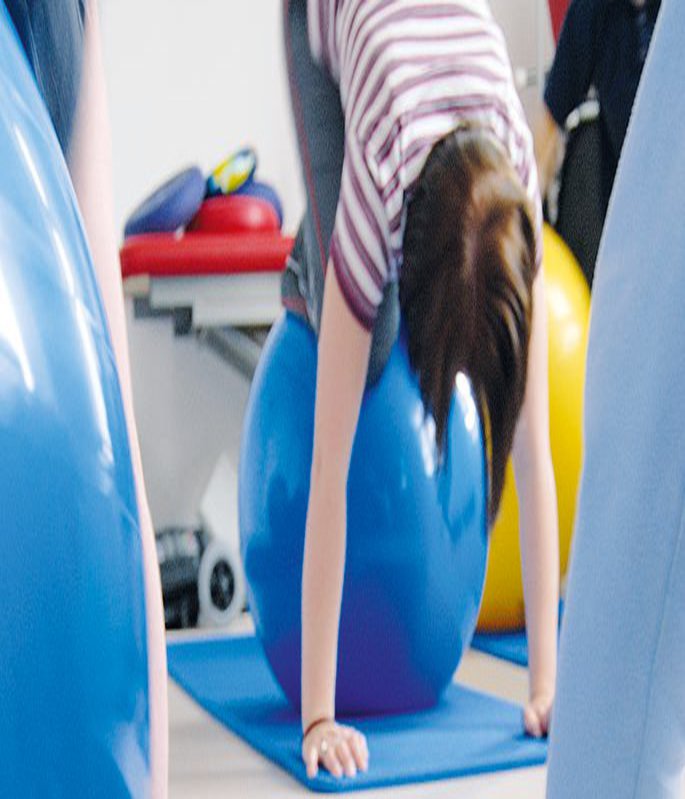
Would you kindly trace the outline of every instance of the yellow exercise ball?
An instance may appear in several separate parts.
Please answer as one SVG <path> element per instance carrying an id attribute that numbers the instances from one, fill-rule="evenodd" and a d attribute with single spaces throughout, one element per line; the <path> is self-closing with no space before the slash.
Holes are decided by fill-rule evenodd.
<path id="1" fill-rule="evenodd" d="M 544 268 L 548 321 L 550 437 L 558 504 L 560 559 L 560 577 L 566 573 L 573 526 L 582 455 L 582 411 L 590 301 L 590 296 L 586 281 L 572 253 L 555 231 L 546 225 L 544 229 Z M 482 632 L 521 629 L 525 624 L 519 543 L 518 506 L 511 460 L 508 465 L 499 514 L 492 531 L 485 586 L 478 626 Z"/>

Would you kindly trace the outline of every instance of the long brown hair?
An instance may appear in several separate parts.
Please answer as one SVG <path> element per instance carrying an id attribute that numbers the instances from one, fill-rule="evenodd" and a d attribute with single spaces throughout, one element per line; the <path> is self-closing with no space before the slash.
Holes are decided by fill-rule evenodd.
<path id="1" fill-rule="evenodd" d="M 418 374 L 424 402 L 435 418 L 438 447 L 444 448 L 447 421 L 457 373 L 462 370 L 470 379 L 480 405 L 484 433 L 489 437 L 489 522 L 494 523 L 502 494 L 506 464 L 513 442 L 516 424 L 525 393 L 536 247 L 533 217 L 527 196 L 505 153 L 489 132 L 474 126 L 462 126 L 435 144 L 421 173 L 407 211 L 400 285 L 400 299 L 407 328 L 410 360 Z"/>

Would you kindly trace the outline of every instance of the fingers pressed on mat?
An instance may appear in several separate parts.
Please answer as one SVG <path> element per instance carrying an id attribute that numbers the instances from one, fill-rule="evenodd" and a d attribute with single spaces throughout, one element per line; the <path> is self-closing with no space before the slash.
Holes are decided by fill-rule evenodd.
<path id="1" fill-rule="evenodd" d="M 348 741 L 351 752 L 358 769 L 362 771 L 366 771 L 368 767 L 368 750 L 365 737 L 359 733 L 350 730 Z"/>
<path id="2" fill-rule="evenodd" d="M 336 753 L 347 777 L 356 777 L 357 769 L 355 762 L 348 740 L 343 739 L 339 741 L 336 747 Z"/>
<path id="3" fill-rule="evenodd" d="M 527 733 L 532 736 L 538 738 L 543 736 L 542 726 L 538 714 L 534 708 L 529 705 L 524 709 L 524 725 Z"/>
<path id="4" fill-rule="evenodd" d="M 306 752 L 305 757 L 305 761 L 307 773 L 307 776 L 311 779 L 315 778 L 318 773 L 319 753 L 316 746 L 311 746 Z"/>
<path id="5" fill-rule="evenodd" d="M 336 753 L 335 749 L 331 747 L 320 757 L 321 761 L 326 768 L 334 777 L 338 778 L 342 777 L 343 773 L 342 765 Z"/>

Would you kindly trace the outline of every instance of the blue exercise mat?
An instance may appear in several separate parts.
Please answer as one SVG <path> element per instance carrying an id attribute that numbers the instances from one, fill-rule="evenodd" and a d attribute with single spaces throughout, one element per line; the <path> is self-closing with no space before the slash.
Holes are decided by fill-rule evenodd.
<path id="1" fill-rule="evenodd" d="M 472 640 L 471 647 L 476 650 L 515 664 L 526 667 L 528 666 L 528 653 L 527 638 L 525 630 L 499 633 L 476 633 Z M 559 619 L 560 625 L 563 615 L 563 600 L 559 605 Z"/>
<path id="2" fill-rule="evenodd" d="M 478 633 L 474 635 L 471 645 L 472 649 L 485 653 L 498 658 L 524 667 L 528 665 L 528 652 L 527 639 L 525 631 L 494 633 Z"/>
<path id="3" fill-rule="evenodd" d="M 272 677 L 259 643 L 254 637 L 174 643 L 168 646 L 168 666 L 171 677 L 209 713 L 252 746 L 312 790 L 323 792 L 347 791 L 423 782 L 543 764 L 546 760 L 547 742 L 527 738 L 523 731 L 520 707 L 456 685 L 450 686 L 440 704 L 432 710 L 423 713 L 388 717 L 359 719 L 354 722 L 368 737 L 372 761 L 370 771 L 355 778 L 336 781 L 323 771 L 314 781 L 308 781 L 300 755 L 300 722 Z"/>

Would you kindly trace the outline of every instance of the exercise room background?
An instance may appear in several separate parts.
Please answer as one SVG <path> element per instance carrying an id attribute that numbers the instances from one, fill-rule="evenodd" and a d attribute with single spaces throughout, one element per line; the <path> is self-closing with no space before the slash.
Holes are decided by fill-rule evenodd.
<path id="1" fill-rule="evenodd" d="M 243 143 L 257 149 L 260 174 L 277 188 L 284 205 L 284 231 L 293 233 L 305 205 L 293 127 L 290 115 L 282 41 L 281 0 L 230 2 L 223 0 L 120 0 L 102 5 L 102 21 L 113 140 L 115 208 L 118 228 L 121 232 L 127 215 L 152 188 L 187 164 L 197 163 L 206 171 Z M 248 383 L 192 338 L 174 338 L 170 320 L 134 320 L 129 301 L 129 331 L 135 402 L 150 504 L 155 527 L 193 523 L 204 491 L 221 450 L 236 458 Z M 534 24 L 536 0 L 491 0 L 492 11 L 505 32 L 514 68 L 532 77 L 538 54 L 538 35 Z M 534 125 L 539 90 L 534 85 L 520 91 L 530 121 Z M 543 63 L 549 63 L 553 49 L 549 18 L 543 18 Z M 145 120 L 138 127 L 130 121 Z"/>

